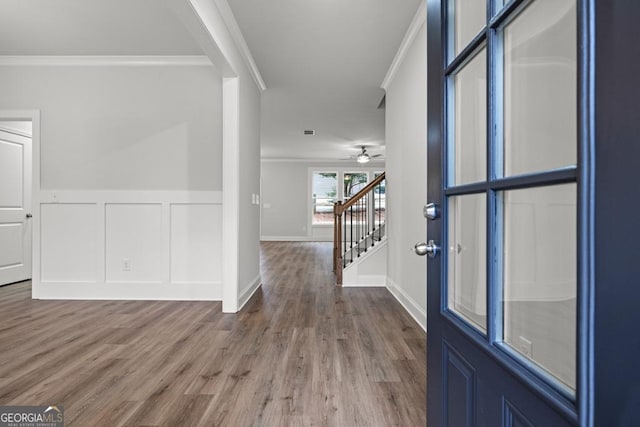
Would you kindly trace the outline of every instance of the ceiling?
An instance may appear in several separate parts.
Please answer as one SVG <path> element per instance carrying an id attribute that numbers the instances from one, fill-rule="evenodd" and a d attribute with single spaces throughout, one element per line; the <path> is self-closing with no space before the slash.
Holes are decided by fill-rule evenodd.
<path id="1" fill-rule="evenodd" d="M 384 95 L 380 85 L 422 0 L 227 0 L 231 8 L 267 87 L 262 96 L 262 110 L 261 141 L 263 158 L 301 158 L 343 159 L 360 151 L 359 145 L 367 145 L 371 154 L 384 153 L 384 111 L 378 107 Z M 316 136 L 303 136 L 304 129 L 316 130 Z"/>
<path id="2" fill-rule="evenodd" d="M 361 145 L 367 145 L 369 154 L 384 154 L 384 111 L 378 107 L 384 95 L 380 86 L 407 29 L 422 0 L 227 0 L 267 86 L 262 98 L 261 144 L 263 158 L 309 159 L 343 159 L 359 152 Z M 0 55 L 203 55 L 202 51 L 188 31 L 162 0 L 0 0 Z M 316 136 L 303 136 L 305 129 L 316 130 Z"/>
<path id="3" fill-rule="evenodd" d="M 156 0 L 0 0 L 0 55 L 202 55 L 202 51 L 187 30 L 162 1 Z"/>

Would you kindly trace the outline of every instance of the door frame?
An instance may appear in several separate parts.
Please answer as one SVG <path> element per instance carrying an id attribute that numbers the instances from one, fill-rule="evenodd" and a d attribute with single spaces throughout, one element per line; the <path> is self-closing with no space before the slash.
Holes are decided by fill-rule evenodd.
<path id="1" fill-rule="evenodd" d="M 32 123 L 32 192 L 31 209 L 32 217 L 31 221 L 32 233 L 31 266 L 32 298 L 37 300 L 40 283 L 40 194 L 41 187 L 40 178 L 40 139 L 41 133 L 40 110 L 0 110 L 0 120 L 5 121 L 25 121 L 30 120 Z"/>

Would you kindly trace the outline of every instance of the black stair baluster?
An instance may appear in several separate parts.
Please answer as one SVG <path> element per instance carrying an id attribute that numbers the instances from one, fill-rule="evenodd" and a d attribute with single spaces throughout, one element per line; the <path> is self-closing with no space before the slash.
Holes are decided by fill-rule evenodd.
<path id="1" fill-rule="evenodd" d="M 346 263 L 347 245 L 347 212 L 345 211 L 342 213 L 343 217 L 343 226 L 344 230 L 343 235 L 344 244 L 343 257 L 343 267 L 346 267 Z"/>
<path id="2" fill-rule="evenodd" d="M 369 239 L 371 235 L 370 226 L 370 212 L 371 214 L 370 207 L 371 200 L 370 196 L 371 192 L 368 192 L 366 198 L 366 214 L 365 218 L 366 226 L 365 249 L 365 251 L 367 250 L 368 246 L 368 240 L 366 239 Z"/>
<path id="3" fill-rule="evenodd" d="M 353 261 L 353 205 L 351 205 L 350 208 L 350 249 L 350 259 L 352 263 Z"/>

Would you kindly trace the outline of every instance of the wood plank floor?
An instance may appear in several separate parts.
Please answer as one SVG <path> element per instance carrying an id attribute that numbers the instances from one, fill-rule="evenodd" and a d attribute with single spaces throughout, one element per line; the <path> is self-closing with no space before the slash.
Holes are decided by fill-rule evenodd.
<path id="1" fill-rule="evenodd" d="M 426 422 L 426 335 L 384 288 L 336 289 L 331 271 L 331 244 L 319 243 L 269 243 L 262 243 L 261 265 L 263 285 L 239 314 L 222 314 L 220 302 L 100 301 L 31 301 L 29 282 L 0 288 L 0 405 L 64 405 L 66 425 L 89 426 L 140 425 L 194 426 L 424 426 Z"/>

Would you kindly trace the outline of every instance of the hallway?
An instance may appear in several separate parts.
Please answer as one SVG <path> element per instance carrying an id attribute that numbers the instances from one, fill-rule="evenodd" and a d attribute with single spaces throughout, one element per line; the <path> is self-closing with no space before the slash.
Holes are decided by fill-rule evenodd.
<path id="1" fill-rule="evenodd" d="M 330 269 L 332 245 L 324 243 L 263 243 L 260 251 L 263 285 L 239 314 L 222 314 L 220 302 L 118 301 L 31 301 L 29 282 L 0 288 L 0 405 L 63 404 L 67 425 L 159 425 L 282 426 L 286 425 L 369 426 L 423 426 L 426 421 L 426 363 L 425 334 L 386 289 L 341 289 L 334 286 Z"/>

